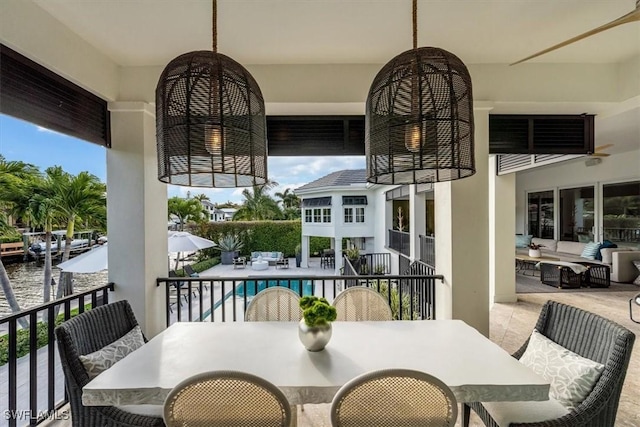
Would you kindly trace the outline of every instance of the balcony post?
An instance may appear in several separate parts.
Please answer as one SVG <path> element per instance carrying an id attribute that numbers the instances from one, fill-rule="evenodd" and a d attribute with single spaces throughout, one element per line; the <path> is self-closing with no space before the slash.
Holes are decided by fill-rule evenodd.
<path id="1" fill-rule="evenodd" d="M 477 103 L 474 109 L 475 129 L 475 146 L 476 174 L 470 177 L 450 182 L 438 183 L 434 185 L 435 221 L 435 251 L 437 255 L 436 274 L 444 275 L 444 283 L 436 282 L 436 318 L 441 319 L 461 319 L 489 337 L 489 200 L 488 156 L 489 124 L 488 118 L 490 109 Z"/>
<path id="2" fill-rule="evenodd" d="M 168 263 L 167 218 L 167 187 L 157 179 L 157 165 L 154 109 L 150 104 L 141 102 L 110 102 L 112 147 L 107 152 L 107 197 L 109 281 L 116 283 L 115 300 L 125 299 L 129 301 L 142 328 L 148 337 L 152 337 L 165 327 L 164 310 L 164 288 L 156 287 L 156 278 L 167 276 Z"/>

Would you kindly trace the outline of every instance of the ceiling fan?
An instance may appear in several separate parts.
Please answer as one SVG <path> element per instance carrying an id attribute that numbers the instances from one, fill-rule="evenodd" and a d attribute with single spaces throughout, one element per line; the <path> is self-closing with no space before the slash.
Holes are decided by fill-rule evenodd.
<path id="1" fill-rule="evenodd" d="M 609 155 L 611 154 L 603 152 L 607 149 L 614 146 L 614 144 L 604 144 L 606 145 L 596 146 L 593 153 L 588 154 L 589 157 L 606 157 L 611 156 Z"/>
<path id="2" fill-rule="evenodd" d="M 610 22 L 572 38 L 548 48 L 527 57 L 509 65 L 516 65 L 539 56 L 568 45 L 580 40 L 610 29 L 627 23 L 636 22 L 640 21 L 640 0 L 636 0 L 636 6 L 634 10 Z"/>

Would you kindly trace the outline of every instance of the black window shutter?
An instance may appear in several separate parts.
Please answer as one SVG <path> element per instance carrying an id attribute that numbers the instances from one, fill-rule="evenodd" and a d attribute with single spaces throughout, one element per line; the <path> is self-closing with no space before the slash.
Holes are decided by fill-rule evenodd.
<path id="1" fill-rule="evenodd" d="M 67 135 L 108 147 L 110 147 L 110 132 L 109 113 L 106 101 L 80 87 L 5 46 L 0 44 L 0 112 Z"/>

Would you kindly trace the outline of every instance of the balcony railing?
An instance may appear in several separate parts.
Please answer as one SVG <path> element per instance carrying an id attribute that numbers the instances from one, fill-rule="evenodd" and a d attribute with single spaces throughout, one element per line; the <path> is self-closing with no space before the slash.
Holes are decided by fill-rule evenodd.
<path id="1" fill-rule="evenodd" d="M 434 269 L 436 265 L 435 242 L 435 237 L 430 236 L 419 235 L 420 249 L 420 260 Z"/>
<path id="2" fill-rule="evenodd" d="M 243 320 L 246 309 L 253 296 L 267 287 L 280 286 L 288 287 L 301 295 L 314 295 L 327 298 L 331 303 L 335 296 L 349 284 L 368 286 L 376 289 L 387 299 L 398 318 L 404 320 L 435 319 L 435 280 L 442 280 L 442 276 L 406 275 L 402 276 L 392 275 L 358 275 L 348 279 L 342 276 L 277 276 L 240 278 L 236 277 L 194 278 L 158 278 L 157 284 L 164 287 L 166 300 L 166 322 L 167 326 L 177 321 L 195 322 L 200 321 L 223 322 Z"/>
<path id="3" fill-rule="evenodd" d="M 410 256 L 410 233 L 394 230 L 389 229 L 388 234 L 387 247 L 407 256 Z"/>
<path id="4" fill-rule="evenodd" d="M 85 311 L 108 303 L 109 291 L 113 291 L 114 283 L 109 284 L 43 304 L 0 319 L 0 375 L 0 384 L 6 385 L 6 389 L 0 393 L 0 408 L 6 408 L 6 412 L 0 414 L 10 427 L 21 425 L 35 425 L 52 418 L 54 413 L 68 401 L 64 392 L 64 379 L 54 337 L 54 330 L 57 324 Z M 62 307 L 62 314 L 56 314 Z"/>

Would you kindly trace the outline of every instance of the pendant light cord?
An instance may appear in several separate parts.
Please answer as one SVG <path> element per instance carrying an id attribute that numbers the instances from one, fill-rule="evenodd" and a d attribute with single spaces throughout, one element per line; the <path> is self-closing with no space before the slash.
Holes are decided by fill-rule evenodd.
<path id="1" fill-rule="evenodd" d="M 412 6 L 413 30 L 413 49 L 417 49 L 417 0 L 413 0 L 412 2 Z"/>
<path id="2" fill-rule="evenodd" d="M 212 51 L 217 54 L 217 0 L 212 0 Z"/>

